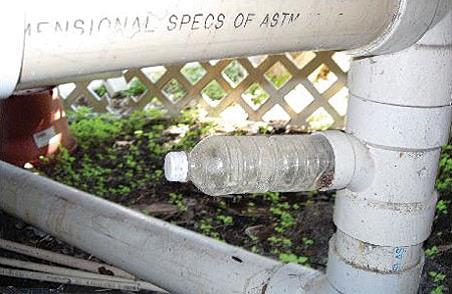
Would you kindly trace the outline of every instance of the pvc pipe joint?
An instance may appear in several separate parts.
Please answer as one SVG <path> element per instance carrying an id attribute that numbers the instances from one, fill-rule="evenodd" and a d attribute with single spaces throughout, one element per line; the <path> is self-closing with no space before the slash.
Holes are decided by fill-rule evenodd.
<path id="1" fill-rule="evenodd" d="M 338 249 L 336 243 L 336 238 L 339 236 L 335 236 L 331 239 L 328 260 L 327 279 L 339 293 L 355 293 L 378 294 L 382 293 L 389 294 L 401 294 L 416 293 L 420 282 L 422 270 L 424 263 L 424 258 L 422 255 L 419 260 L 414 266 L 410 267 L 404 271 L 381 271 L 367 268 L 361 264 L 357 265 L 345 259 L 338 253 Z M 405 248 L 399 248 L 402 250 Z"/>

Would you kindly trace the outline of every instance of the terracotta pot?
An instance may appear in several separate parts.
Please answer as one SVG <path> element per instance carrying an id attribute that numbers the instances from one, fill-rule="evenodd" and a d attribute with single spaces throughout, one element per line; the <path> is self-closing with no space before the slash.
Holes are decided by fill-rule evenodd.
<path id="1" fill-rule="evenodd" d="M 60 145 L 72 152 L 76 149 L 76 143 L 69 131 L 68 123 L 65 114 L 61 101 L 58 97 L 53 97 L 53 91 L 50 89 L 40 89 L 38 90 L 24 91 L 16 94 L 7 99 L 0 102 L 0 160 L 5 161 L 18 166 L 24 166 L 27 162 L 34 165 L 39 164 L 41 156 L 49 157 L 59 151 Z"/>

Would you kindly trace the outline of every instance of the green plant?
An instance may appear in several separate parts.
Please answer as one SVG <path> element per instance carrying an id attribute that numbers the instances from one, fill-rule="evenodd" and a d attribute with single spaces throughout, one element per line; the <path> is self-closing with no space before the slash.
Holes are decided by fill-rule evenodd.
<path id="1" fill-rule="evenodd" d="M 194 63 L 192 64 L 188 64 L 181 69 L 181 72 L 190 82 L 193 85 L 197 83 L 206 75 L 207 71 L 198 63 Z"/>
<path id="2" fill-rule="evenodd" d="M 241 65 L 237 60 L 234 60 L 226 67 L 224 71 L 224 75 L 231 81 L 234 87 L 240 83 L 247 75 L 247 73 Z"/>
<path id="3" fill-rule="evenodd" d="M 289 81 L 292 77 L 292 76 L 288 70 L 279 62 L 278 62 L 265 73 L 265 77 L 278 89 L 280 88 Z"/>
<path id="4" fill-rule="evenodd" d="M 270 208 L 271 213 L 275 216 L 278 217 L 278 223 L 276 227 L 275 226 L 275 231 L 279 233 L 283 233 L 288 229 L 294 226 L 295 224 L 295 220 L 293 216 L 289 211 L 290 207 L 289 203 L 287 202 L 283 202 L 285 203 L 279 203 L 273 207 Z"/>
<path id="5" fill-rule="evenodd" d="M 215 101 L 223 99 L 227 94 L 221 86 L 216 80 L 214 80 L 208 84 L 202 91 L 203 94 L 212 100 Z"/>
<path id="6" fill-rule="evenodd" d="M 452 191 L 452 145 L 447 145 L 443 147 L 443 148 L 440 161 L 439 168 L 440 171 L 439 174 L 436 184 L 437 189 L 441 192 L 447 192 L 451 193 Z"/>
<path id="7" fill-rule="evenodd" d="M 179 81 L 175 79 L 172 79 L 163 89 L 163 91 L 168 98 L 173 102 L 175 103 L 187 95 L 187 93 L 185 89 Z"/>
<path id="8" fill-rule="evenodd" d="M 303 244 L 307 246 L 310 246 L 314 244 L 315 243 L 314 240 L 304 237 L 302 239 Z"/>
<path id="9" fill-rule="evenodd" d="M 111 115 L 107 114 L 103 114 L 95 117 L 87 116 L 85 120 L 79 113 L 78 120 L 73 122 L 70 127 L 71 131 L 76 138 L 80 147 L 85 149 L 95 144 L 100 144 L 104 142 L 107 144 L 111 142 L 115 137 L 119 136 L 122 130 L 122 121 Z"/>
<path id="10" fill-rule="evenodd" d="M 264 135 L 270 134 L 272 130 L 272 128 L 270 126 L 266 125 L 262 126 L 259 126 L 258 133 Z"/>
<path id="11" fill-rule="evenodd" d="M 172 204 L 177 206 L 179 212 L 186 212 L 188 209 L 186 205 L 185 204 L 183 195 L 175 193 L 171 193 L 169 194 L 170 200 L 168 201 Z"/>
<path id="12" fill-rule="evenodd" d="M 263 195 L 263 196 L 266 201 L 270 201 L 271 203 L 276 204 L 280 201 L 280 193 L 276 192 L 268 192 Z"/>
<path id="13" fill-rule="evenodd" d="M 147 89 L 146 87 L 139 79 L 135 78 L 131 81 L 129 88 L 124 92 L 125 96 L 140 96 L 145 93 Z"/>
<path id="14" fill-rule="evenodd" d="M 234 220 L 232 216 L 221 215 L 217 215 L 216 218 L 216 220 L 222 222 L 225 226 L 229 226 L 234 224 Z"/>
<path id="15" fill-rule="evenodd" d="M 218 202 L 218 206 L 222 209 L 226 209 L 228 205 L 227 205 L 226 201 L 220 199 Z"/>
<path id="16" fill-rule="evenodd" d="M 107 89 L 105 85 L 101 85 L 101 86 L 95 89 L 94 92 L 100 97 L 102 97 L 108 93 Z"/>
<path id="17" fill-rule="evenodd" d="M 79 106 L 74 110 L 67 113 L 68 120 L 69 124 L 71 124 L 75 122 L 78 122 L 82 120 L 89 119 L 96 117 L 97 115 L 99 115 L 94 112 L 93 112 L 92 108 L 84 106 Z"/>
<path id="18" fill-rule="evenodd" d="M 272 236 L 268 238 L 268 241 L 273 245 L 280 246 L 284 247 L 289 248 L 293 246 L 293 244 L 291 240 L 285 237 L 280 237 Z"/>
<path id="19" fill-rule="evenodd" d="M 431 247 L 426 249 L 425 251 L 425 255 L 430 258 L 436 257 L 435 256 L 438 254 L 439 250 L 438 252 L 438 248 L 437 246 L 433 246 Z"/>
<path id="20" fill-rule="evenodd" d="M 269 95 L 258 83 L 254 83 L 242 94 L 246 97 L 250 97 L 250 99 L 253 104 L 258 106 L 262 104 L 271 97 Z"/>
<path id="21" fill-rule="evenodd" d="M 438 214 L 442 214 L 444 215 L 448 214 L 448 209 L 451 202 L 452 201 L 444 200 L 439 200 L 436 207 Z"/>
<path id="22" fill-rule="evenodd" d="M 445 274 L 433 271 L 430 271 L 429 273 L 429 277 L 431 278 L 434 283 L 441 283 L 445 281 L 446 276 Z"/>
<path id="23" fill-rule="evenodd" d="M 430 294 L 443 294 L 444 292 L 444 286 L 442 285 L 438 286 L 437 286 L 431 290 Z"/>
<path id="24" fill-rule="evenodd" d="M 308 265 L 310 259 L 304 256 L 298 256 L 292 253 L 282 253 L 280 254 L 279 255 L 279 259 L 281 262 L 288 263 L 294 263 L 304 265 Z"/>
<path id="25" fill-rule="evenodd" d="M 442 273 L 434 271 L 430 271 L 428 274 L 429 277 L 435 285 L 435 286 L 431 291 L 430 293 L 433 294 L 442 294 L 444 290 L 444 286 L 443 284 L 446 278 L 446 275 Z"/>
<path id="26" fill-rule="evenodd" d="M 202 219 L 199 224 L 199 229 L 201 233 L 207 236 L 209 236 L 215 239 L 220 239 L 220 234 L 217 232 L 215 230 L 212 224 L 212 221 L 214 221 L 210 218 L 206 218 L 208 219 Z"/>
<path id="27" fill-rule="evenodd" d="M 164 173 L 163 170 L 159 169 L 158 169 L 154 171 L 152 176 L 152 180 L 157 181 L 155 180 L 160 180 L 162 177 Z"/>
<path id="28" fill-rule="evenodd" d="M 259 254 L 259 250 L 260 252 L 259 248 L 255 245 L 253 245 L 250 250 L 252 253 Z"/>

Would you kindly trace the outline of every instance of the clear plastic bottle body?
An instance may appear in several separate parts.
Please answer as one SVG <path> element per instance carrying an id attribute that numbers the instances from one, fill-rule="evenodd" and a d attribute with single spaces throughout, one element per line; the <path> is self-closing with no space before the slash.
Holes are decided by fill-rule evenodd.
<path id="1" fill-rule="evenodd" d="M 188 155 L 188 179 L 194 183 L 200 190 L 209 195 L 216 196 L 232 194 L 261 193 L 269 191 L 282 192 L 308 191 L 328 186 L 332 179 L 334 171 L 334 154 L 331 146 L 326 138 L 322 136 L 302 135 L 289 135 L 285 136 L 252 136 L 244 137 L 214 136 L 201 141 Z"/>

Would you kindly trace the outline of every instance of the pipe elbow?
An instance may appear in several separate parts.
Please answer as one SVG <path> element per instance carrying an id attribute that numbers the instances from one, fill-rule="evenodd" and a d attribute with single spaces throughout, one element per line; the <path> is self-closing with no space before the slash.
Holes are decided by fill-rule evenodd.
<path id="1" fill-rule="evenodd" d="M 444 12 L 441 8 L 442 2 L 451 2 L 447 0 L 399 0 L 398 8 L 394 10 L 393 20 L 383 33 L 376 39 L 369 44 L 360 48 L 347 51 L 348 54 L 358 57 L 389 54 L 398 52 L 410 47 L 420 40 L 436 23 Z"/>

